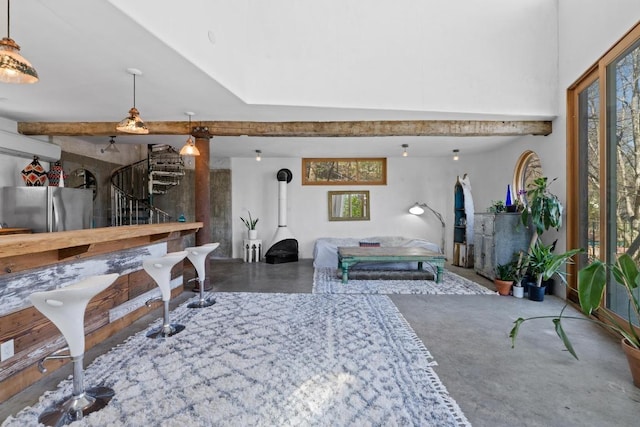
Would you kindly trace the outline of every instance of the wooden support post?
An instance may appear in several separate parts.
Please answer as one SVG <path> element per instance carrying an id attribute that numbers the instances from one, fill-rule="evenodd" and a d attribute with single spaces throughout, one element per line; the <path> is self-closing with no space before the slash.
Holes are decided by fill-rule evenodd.
<path id="1" fill-rule="evenodd" d="M 195 144 L 201 155 L 195 157 L 195 183 L 194 187 L 195 197 L 195 217 L 197 222 L 202 222 L 203 226 L 196 233 L 196 246 L 200 246 L 211 242 L 212 237 L 211 226 L 210 185 L 210 168 L 209 164 L 210 152 L 210 139 L 212 136 L 207 127 L 194 127 L 192 135 L 195 139 Z"/>

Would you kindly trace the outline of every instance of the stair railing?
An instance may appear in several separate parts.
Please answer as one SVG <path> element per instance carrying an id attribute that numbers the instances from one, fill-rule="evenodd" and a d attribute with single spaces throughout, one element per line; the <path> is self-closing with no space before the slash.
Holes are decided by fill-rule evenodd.
<path id="1" fill-rule="evenodd" d="M 160 223 L 171 221 L 171 215 L 149 203 L 149 195 L 148 162 L 146 158 L 130 165 L 127 165 L 117 169 L 112 173 L 111 180 L 111 224 L 114 226 Z"/>

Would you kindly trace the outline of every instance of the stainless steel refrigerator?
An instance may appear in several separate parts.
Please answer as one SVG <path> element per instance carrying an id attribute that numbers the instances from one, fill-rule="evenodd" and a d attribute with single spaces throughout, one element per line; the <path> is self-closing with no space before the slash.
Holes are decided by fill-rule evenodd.
<path id="1" fill-rule="evenodd" d="M 9 227 L 20 227 L 29 228 L 34 232 L 50 232 L 91 228 L 93 220 L 93 189 L 80 189 L 61 187 L 48 187 L 2 187 L 2 191 L 0 223 L 5 224 Z"/>

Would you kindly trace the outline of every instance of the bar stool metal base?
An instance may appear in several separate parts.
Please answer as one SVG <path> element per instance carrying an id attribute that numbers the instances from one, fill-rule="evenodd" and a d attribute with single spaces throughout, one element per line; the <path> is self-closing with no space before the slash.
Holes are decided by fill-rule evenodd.
<path id="1" fill-rule="evenodd" d="M 158 338 L 163 338 L 172 336 L 177 334 L 184 330 L 185 326 L 181 324 L 172 323 L 168 325 L 164 325 L 161 327 L 155 328 L 147 332 L 146 337 L 155 339 Z"/>
<path id="2" fill-rule="evenodd" d="M 209 299 L 201 299 L 195 302 L 190 303 L 186 306 L 189 308 L 201 308 L 208 307 L 215 304 L 215 299 L 211 298 L 207 298 Z"/>
<path id="3" fill-rule="evenodd" d="M 49 426 L 61 426 L 69 424 L 80 419 L 89 414 L 100 410 L 106 406 L 115 394 L 114 390 L 108 387 L 95 387 L 87 389 L 84 393 L 77 396 L 73 396 L 61 402 L 57 403 L 54 407 L 43 412 L 38 419 L 39 423 Z"/>
<path id="4" fill-rule="evenodd" d="M 204 294 L 204 280 L 199 280 L 199 301 L 191 303 L 186 306 L 189 308 L 201 308 L 208 307 L 216 303 L 215 299 L 211 298 L 205 299 Z"/>

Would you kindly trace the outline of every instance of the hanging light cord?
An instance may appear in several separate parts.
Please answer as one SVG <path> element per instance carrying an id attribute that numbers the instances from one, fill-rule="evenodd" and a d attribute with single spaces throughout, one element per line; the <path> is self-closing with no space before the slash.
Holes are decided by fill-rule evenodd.
<path id="1" fill-rule="evenodd" d="M 10 38 L 10 0 L 7 0 L 7 38 Z"/>
<path id="2" fill-rule="evenodd" d="M 135 87 L 136 81 L 136 75 L 134 72 L 133 77 L 133 108 L 135 108 L 136 104 L 136 85 Z"/>

